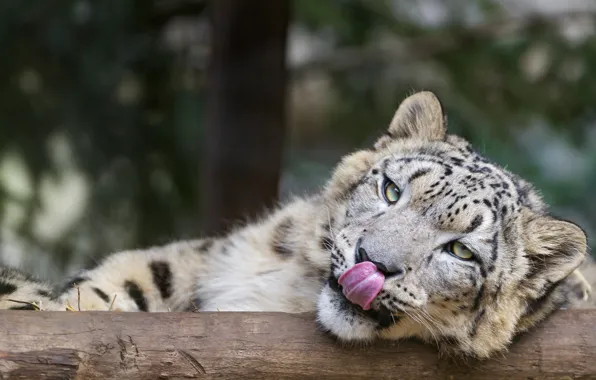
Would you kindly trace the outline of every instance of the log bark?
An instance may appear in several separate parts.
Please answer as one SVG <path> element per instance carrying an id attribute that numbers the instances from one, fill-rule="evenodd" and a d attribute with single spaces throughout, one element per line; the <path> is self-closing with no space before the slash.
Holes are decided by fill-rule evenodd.
<path id="1" fill-rule="evenodd" d="M 223 233 L 233 224 L 247 217 L 254 217 L 277 203 L 285 130 L 285 99 L 287 70 L 285 64 L 287 35 L 290 7 L 289 0 L 219 0 L 210 2 L 211 30 L 211 50 L 208 77 L 208 100 L 204 163 L 201 186 L 203 225 L 203 232 L 207 234 Z"/>
<path id="2" fill-rule="evenodd" d="M 596 379 L 596 309 L 560 311 L 533 331 L 518 338 L 507 354 L 485 361 L 469 360 L 465 362 L 440 357 L 433 347 L 412 341 L 394 342 L 379 342 L 367 347 L 344 347 L 319 331 L 311 314 L 253 313 L 135 313 L 0 311 L 2 331 L 0 335 L 0 378 L 7 379 L 340 379 L 505 379 Z"/>

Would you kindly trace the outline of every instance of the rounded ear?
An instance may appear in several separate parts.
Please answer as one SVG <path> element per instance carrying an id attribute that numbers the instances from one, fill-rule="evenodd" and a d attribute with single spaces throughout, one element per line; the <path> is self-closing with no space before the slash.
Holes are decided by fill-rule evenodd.
<path id="1" fill-rule="evenodd" d="M 592 292 L 591 286 L 578 269 L 577 269 L 560 282 L 555 284 L 543 295 L 536 299 L 534 299 L 527 303 L 526 307 L 516 327 L 517 332 L 526 331 L 540 321 L 549 315 L 553 311 L 557 309 L 572 307 L 572 308 L 589 306 L 588 301 Z"/>
<path id="2" fill-rule="evenodd" d="M 524 226 L 524 234 L 525 256 L 528 261 L 528 270 L 521 282 L 522 298 L 525 303 L 525 309 L 522 313 L 516 327 L 517 332 L 525 331 L 547 316 L 556 309 L 582 301 L 590 294 L 590 287 L 577 268 L 587 256 L 588 249 L 586 236 L 583 230 L 574 223 L 528 212 L 521 217 L 525 219 Z"/>
<path id="3" fill-rule="evenodd" d="M 541 297 L 555 285 L 559 283 L 572 273 L 582 262 L 586 257 L 588 249 L 586 235 L 582 229 L 574 223 L 554 218 L 550 216 L 538 216 L 530 219 L 525 226 L 525 253 L 530 268 L 523 281 L 526 288 L 529 292 L 531 298 Z"/>
<path id="4" fill-rule="evenodd" d="M 410 96 L 403 101 L 398 108 L 393 118 L 385 135 L 378 140 L 375 145 L 376 150 L 382 148 L 389 144 L 393 140 L 410 138 L 430 141 L 437 140 L 445 140 L 447 129 L 446 117 L 440 102 L 436 96 L 431 92 L 424 91 L 416 93 Z"/>

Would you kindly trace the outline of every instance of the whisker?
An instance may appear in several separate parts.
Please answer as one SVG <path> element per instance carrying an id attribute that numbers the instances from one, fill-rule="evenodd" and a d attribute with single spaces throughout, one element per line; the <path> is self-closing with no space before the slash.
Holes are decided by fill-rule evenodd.
<path id="1" fill-rule="evenodd" d="M 328 220 L 329 231 L 332 237 L 332 240 L 335 240 L 335 235 L 339 232 L 337 231 L 333 231 L 333 227 L 331 222 L 330 211 L 328 206 L 326 206 L 326 208 Z"/>
<path id="2" fill-rule="evenodd" d="M 434 319 L 424 310 L 420 310 L 419 316 L 424 319 L 430 324 L 438 330 L 441 335 L 446 335 L 445 332 L 440 324 Z"/>
<path id="3" fill-rule="evenodd" d="M 426 328 L 430 333 L 432 337 L 435 341 L 438 346 L 439 343 L 437 336 L 434 333 L 431 327 L 423 320 L 418 316 L 410 313 L 404 309 L 402 309 L 403 312 L 407 314 L 410 318 L 422 325 L 426 327 Z"/>
<path id="4" fill-rule="evenodd" d="M 425 317 L 428 321 L 432 323 L 439 329 L 442 334 L 444 334 L 444 330 L 442 328 L 441 324 L 425 309 L 420 309 L 420 311 L 421 315 Z"/>
<path id="5" fill-rule="evenodd" d="M 329 237 L 333 245 L 332 244 L 332 249 L 334 250 L 338 248 L 336 236 L 338 232 L 339 231 L 334 231 L 333 227 L 331 223 L 331 219 L 330 214 L 329 207 L 326 207 L 327 214 L 328 218 L 329 232 L 328 238 Z"/>

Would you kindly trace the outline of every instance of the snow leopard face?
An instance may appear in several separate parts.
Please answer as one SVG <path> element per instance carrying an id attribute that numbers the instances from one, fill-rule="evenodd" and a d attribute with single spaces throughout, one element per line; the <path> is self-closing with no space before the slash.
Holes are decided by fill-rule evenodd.
<path id="1" fill-rule="evenodd" d="M 568 277 L 582 261 L 587 251 L 585 234 L 577 225 L 549 216 L 539 196 L 530 184 L 481 156 L 463 139 L 446 133 L 446 123 L 440 103 L 432 93 L 418 93 L 405 100 L 399 108 L 386 134 L 376 144 L 374 150 L 359 152 L 345 159 L 338 167 L 327 188 L 330 199 L 341 198 L 342 216 L 331 227 L 331 275 L 318 300 L 318 320 L 322 326 L 343 341 L 369 341 L 378 337 L 396 339 L 413 336 L 437 343 L 444 348 L 484 358 L 506 346 L 515 333 L 535 323 L 561 304 L 561 296 Z"/>

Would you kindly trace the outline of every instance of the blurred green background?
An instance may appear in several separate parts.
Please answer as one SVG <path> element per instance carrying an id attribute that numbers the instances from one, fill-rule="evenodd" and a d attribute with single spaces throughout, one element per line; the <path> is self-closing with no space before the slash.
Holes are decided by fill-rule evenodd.
<path id="1" fill-rule="evenodd" d="M 53 280 L 114 251 L 196 236 L 201 219 L 199 199 L 203 179 L 198 145 L 204 138 L 206 68 L 209 54 L 209 21 L 203 0 L 61 0 L 3 0 L 0 4 L 0 172 L 1 261 Z M 288 85 L 288 121 L 280 196 L 309 193 L 320 187 L 341 155 L 371 143 L 388 123 L 400 101 L 413 90 L 430 89 L 438 94 L 447 110 L 451 130 L 466 137 L 491 158 L 537 184 L 556 214 L 580 223 L 592 236 L 596 229 L 596 203 L 592 199 L 596 183 L 596 4 L 592 1 L 506 0 L 297 0 L 293 2 L 287 56 L 290 79 Z"/>

